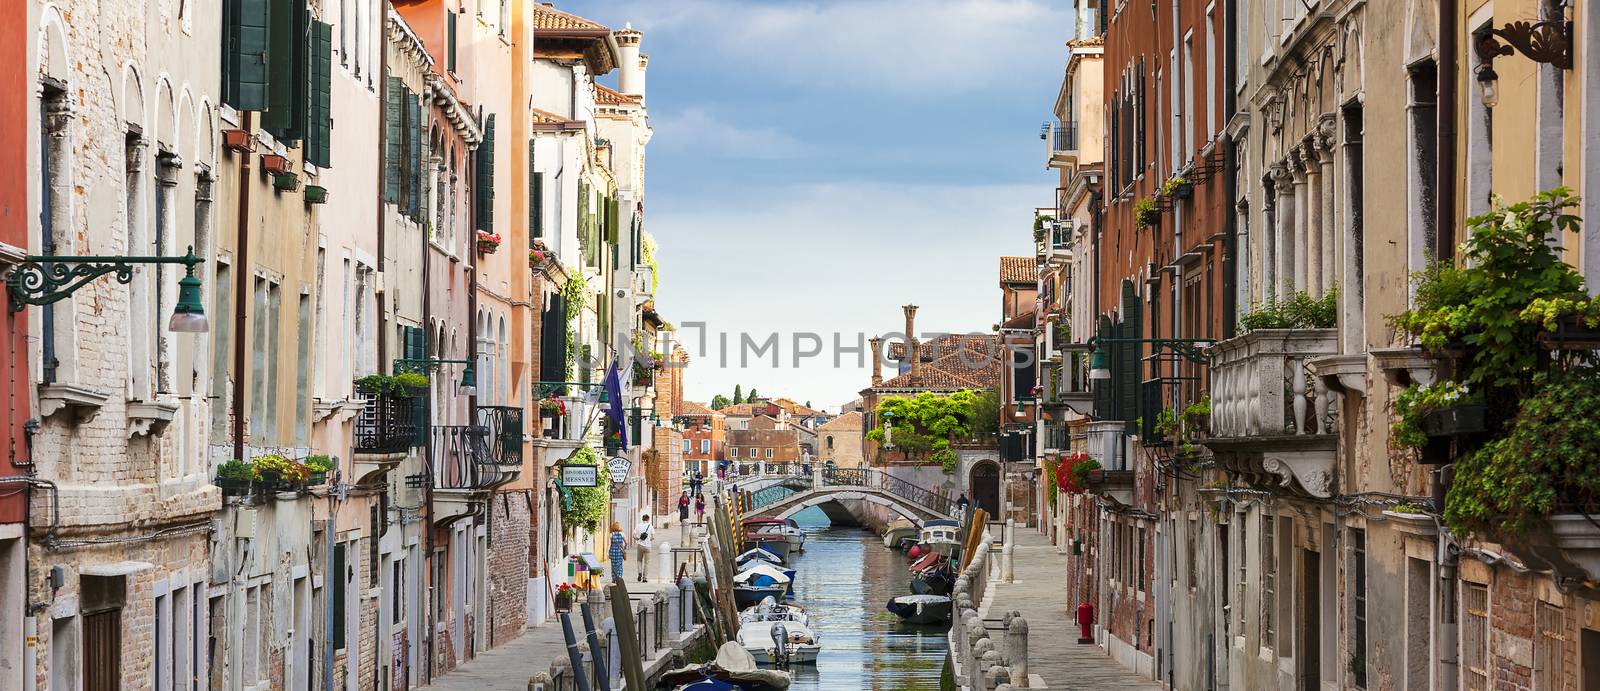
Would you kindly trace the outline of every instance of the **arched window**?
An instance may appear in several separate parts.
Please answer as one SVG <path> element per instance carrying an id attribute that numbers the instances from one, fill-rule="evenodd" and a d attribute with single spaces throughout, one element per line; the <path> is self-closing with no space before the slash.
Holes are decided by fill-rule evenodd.
<path id="1" fill-rule="evenodd" d="M 834 437 L 830 435 L 826 437 L 826 449 L 831 451 L 834 447 Z"/>

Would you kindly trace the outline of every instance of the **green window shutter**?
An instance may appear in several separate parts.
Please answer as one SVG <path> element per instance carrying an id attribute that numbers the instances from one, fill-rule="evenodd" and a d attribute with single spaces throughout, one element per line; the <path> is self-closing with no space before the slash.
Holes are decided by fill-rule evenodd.
<path id="1" fill-rule="evenodd" d="M 566 377 L 566 330 L 565 301 L 560 293 L 553 293 L 542 315 L 539 371 L 541 381 L 564 381 Z"/>
<path id="2" fill-rule="evenodd" d="M 272 10 L 269 31 L 269 56 L 267 95 L 267 107 L 262 117 L 262 126 L 284 142 L 296 142 L 303 138 L 309 110 L 308 52 L 311 44 L 309 7 L 299 0 L 288 0 L 275 3 Z"/>
<path id="3" fill-rule="evenodd" d="M 416 221 L 420 216 L 421 190 L 420 186 L 421 170 L 421 108 L 416 93 L 407 91 L 406 96 L 406 161 L 407 169 L 404 176 L 406 187 L 406 203 L 407 215 Z"/>
<path id="4" fill-rule="evenodd" d="M 1092 383 L 1095 402 L 1095 409 L 1096 415 L 1103 419 L 1115 419 L 1114 379 L 1112 380 L 1096 380 Z M 1097 320 L 1097 338 L 1102 348 L 1108 348 L 1107 355 L 1112 358 L 1116 351 L 1109 349 L 1107 341 L 1114 336 L 1113 324 L 1106 315 L 1100 315 Z"/>
<path id="5" fill-rule="evenodd" d="M 578 186 L 577 231 L 580 253 L 586 262 L 590 259 L 590 239 L 588 235 L 588 223 L 587 219 L 588 211 L 588 184 L 580 180 Z"/>
<path id="6" fill-rule="evenodd" d="M 454 74 L 457 68 L 457 13 L 453 11 L 446 11 L 446 70 Z"/>
<path id="7" fill-rule="evenodd" d="M 270 6 L 268 0 L 224 0 L 224 32 L 223 89 L 225 102 L 242 111 L 261 111 L 267 107 L 267 85 L 268 81 Z"/>
<path id="8" fill-rule="evenodd" d="M 420 167 L 416 174 L 417 183 L 420 190 L 420 199 L 417 214 L 417 221 L 425 225 L 433 219 L 426 218 L 429 202 L 432 197 L 433 172 L 431 144 L 427 137 L 420 135 L 427 127 L 428 107 L 429 99 L 425 92 L 419 112 L 421 122 L 418 129 L 419 135 L 419 155 Z"/>
<path id="9" fill-rule="evenodd" d="M 620 209 L 619 202 L 616 198 L 608 197 L 606 200 L 606 226 L 607 242 L 614 244 L 620 244 L 619 223 Z"/>
<path id="10" fill-rule="evenodd" d="M 483 138 L 477 150 L 475 198 L 477 202 L 475 228 L 492 232 L 494 225 L 493 211 L 494 193 L 495 114 L 489 114 L 486 120 Z"/>
<path id="11" fill-rule="evenodd" d="M 603 340 L 608 341 L 610 314 L 610 304 L 609 295 L 604 291 L 600 291 L 596 293 L 597 321 L 597 330 Z"/>
<path id="12" fill-rule="evenodd" d="M 400 185 L 402 176 L 401 127 L 403 104 L 404 83 L 399 77 L 389 76 L 385 90 L 383 122 L 385 146 L 384 159 L 384 176 L 383 197 L 385 202 L 398 204 L 400 199 Z"/>
<path id="13" fill-rule="evenodd" d="M 1142 337 L 1142 305 L 1131 281 L 1124 280 L 1122 288 L 1123 319 L 1120 338 L 1133 341 L 1120 344 L 1121 348 L 1116 376 L 1118 393 L 1121 398 L 1119 407 L 1120 419 L 1124 420 L 1130 433 L 1137 433 L 1136 422 L 1139 417 L 1139 398 L 1141 377 L 1142 345 L 1136 341 Z"/>
<path id="14" fill-rule="evenodd" d="M 332 28 L 329 23 L 313 22 L 314 48 L 310 74 L 311 103 L 307 134 L 306 159 L 315 165 L 326 168 L 331 166 L 331 42 Z"/>
<path id="15" fill-rule="evenodd" d="M 421 327 L 402 326 L 402 358 L 409 360 L 424 360 L 428 358 L 426 333 Z M 429 404 L 428 395 L 415 396 L 411 401 L 417 436 L 414 441 L 414 445 L 423 446 L 427 444 L 430 431 L 428 423 Z"/>

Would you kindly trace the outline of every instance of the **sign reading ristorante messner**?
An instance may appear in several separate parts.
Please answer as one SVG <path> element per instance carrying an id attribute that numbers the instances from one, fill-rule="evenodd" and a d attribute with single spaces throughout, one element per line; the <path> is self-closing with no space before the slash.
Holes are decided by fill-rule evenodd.
<path id="1" fill-rule="evenodd" d="M 565 464 L 560 466 L 560 477 L 562 484 L 568 487 L 596 487 L 598 483 L 597 465 Z"/>

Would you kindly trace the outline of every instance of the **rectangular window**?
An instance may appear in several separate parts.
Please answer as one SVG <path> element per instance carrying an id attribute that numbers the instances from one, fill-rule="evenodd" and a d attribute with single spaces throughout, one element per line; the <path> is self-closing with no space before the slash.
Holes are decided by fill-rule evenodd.
<path id="1" fill-rule="evenodd" d="M 1188 528 L 1187 543 L 1189 551 L 1187 561 L 1187 586 L 1192 589 L 1197 587 L 1197 563 L 1200 556 L 1197 548 L 1199 544 L 1200 534 L 1198 519 L 1191 518 L 1188 522 Z"/>
<path id="2" fill-rule="evenodd" d="M 264 424 L 258 426 L 255 421 L 264 421 L 267 402 L 268 360 L 267 342 L 271 333 L 267 310 L 271 283 L 266 278 L 255 277 L 251 312 L 255 315 L 252 337 L 251 361 L 250 404 L 249 432 L 258 444 L 269 445 L 269 441 L 261 436 L 264 431 Z"/>
<path id="3" fill-rule="evenodd" d="M 298 332 L 300 336 L 297 340 L 296 387 L 294 442 L 295 446 L 304 447 L 309 446 L 311 392 L 310 387 L 313 355 L 311 351 L 312 337 L 312 320 L 313 314 L 310 293 L 304 293 L 298 297 Z"/>
<path id="4" fill-rule="evenodd" d="M 1534 690 L 1551 690 L 1567 688 L 1563 685 L 1564 655 L 1567 644 L 1565 608 L 1539 600 L 1535 605 L 1535 625 L 1533 635 L 1534 659 Z"/>
<path id="5" fill-rule="evenodd" d="M 405 625 L 405 582 L 404 578 L 406 561 L 402 558 L 393 560 L 391 564 L 391 610 L 395 629 L 403 629 Z"/>
<path id="6" fill-rule="evenodd" d="M 1426 61 L 1410 69 L 1411 101 L 1409 109 L 1411 149 L 1410 174 L 1411 199 L 1413 206 L 1410 215 L 1411 270 L 1421 270 L 1436 253 L 1438 232 L 1435 198 L 1437 155 L 1437 130 L 1436 103 L 1438 78 L 1436 65 L 1431 61 Z"/>
<path id="7" fill-rule="evenodd" d="M 213 342 L 209 399 L 210 397 L 211 435 L 213 443 L 221 443 L 228 438 L 229 393 L 235 381 L 230 375 L 231 368 L 232 308 L 233 289 L 230 266 L 219 261 L 215 266 L 214 309 L 211 316 L 214 327 L 212 331 Z"/>
<path id="8" fill-rule="evenodd" d="M 1204 127 L 1208 140 L 1214 139 L 1221 125 L 1217 111 L 1218 99 L 1215 92 L 1221 82 L 1217 77 L 1218 47 L 1216 25 L 1216 14 L 1213 6 L 1208 7 L 1204 21 L 1205 25 L 1205 34 L 1203 47 L 1205 67 L 1199 92 L 1206 101 L 1205 107 L 1207 115 Z"/>
<path id="9" fill-rule="evenodd" d="M 735 459 L 739 457 L 739 447 L 729 447 L 729 457 Z"/>
<path id="10" fill-rule="evenodd" d="M 446 70 L 453 74 L 457 68 L 457 48 L 458 42 L 457 31 L 458 17 L 457 12 L 446 10 Z"/>
<path id="11" fill-rule="evenodd" d="M 710 452 L 711 441 L 708 439 L 702 439 L 700 452 L 702 455 L 711 453 Z"/>
<path id="12" fill-rule="evenodd" d="M 685 454 L 691 453 L 691 448 L 692 440 L 684 439 L 683 442 L 683 447 L 682 449 Z"/>
<path id="13" fill-rule="evenodd" d="M 1490 688 L 1488 605 L 1488 589 L 1486 585 L 1462 582 L 1462 613 L 1460 633 L 1463 688 L 1469 691 L 1486 691 Z M 1364 669 L 1362 669 L 1362 684 L 1364 688 Z"/>
<path id="14" fill-rule="evenodd" d="M 154 656 L 155 688 L 159 691 L 169 691 L 173 688 L 172 669 L 172 643 L 170 639 L 171 627 L 171 616 L 169 598 L 164 595 L 159 595 L 155 598 L 154 613 Z"/>
<path id="15" fill-rule="evenodd" d="M 773 448 L 765 448 L 765 458 L 769 459 L 773 458 Z"/>
<path id="16" fill-rule="evenodd" d="M 1146 529 L 1142 527 L 1138 527 L 1136 535 L 1137 541 L 1137 562 L 1136 566 L 1137 574 L 1137 580 L 1135 584 L 1135 589 L 1139 592 L 1144 593 L 1147 574 L 1146 571 Z"/>
<path id="17" fill-rule="evenodd" d="M 1238 528 L 1237 544 L 1239 549 L 1236 584 L 1235 589 L 1235 620 L 1238 632 L 1241 637 L 1245 635 L 1246 620 L 1246 584 L 1250 582 L 1248 577 L 1249 563 L 1247 558 L 1248 548 L 1248 536 L 1246 515 L 1241 513 L 1235 513 L 1234 521 Z"/>
<path id="18" fill-rule="evenodd" d="M 1352 666 L 1353 684 L 1359 688 L 1366 688 L 1367 612 L 1366 536 L 1364 529 L 1351 529 L 1350 534 L 1351 551 L 1348 577 L 1351 584 L 1350 594 L 1351 640 L 1352 657 L 1361 662 Z"/>
<path id="19" fill-rule="evenodd" d="M 1263 514 L 1261 522 L 1261 556 L 1262 568 L 1261 591 L 1261 646 L 1272 648 L 1275 643 L 1276 614 L 1277 562 L 1274 540 L 1275 534 L 1275 517 Z"/>
<path id="20" fill-rule="evenodd" d="M 1184 36 L 1182 60 L 1182 72 L 1183 142 L 1176 159 L 1181 167 L 1181 162 L 1187 159 L 1191 151 L 1195 149 L 1197 144 L 1195 129 L 1196 122 L 1195 97 L 1195 90 L 1197 83 L 1195 76 L 1194 43 L 1192 34 Z"/>
<path id="21" fill-rule="evenodd" d="M 1431 641 L 1431 564 L 1428 560 L 1406 557 L 1404 627 L 1405 683 L 1403 688 L 1409 691 L 1429 691 L 1431 687 L 1432 650 Z M 1553 688 L 1535 683 L 1534 689 Z M 1538 643 L 1536 638 L 1535 645 L 1536 667 Z"/>

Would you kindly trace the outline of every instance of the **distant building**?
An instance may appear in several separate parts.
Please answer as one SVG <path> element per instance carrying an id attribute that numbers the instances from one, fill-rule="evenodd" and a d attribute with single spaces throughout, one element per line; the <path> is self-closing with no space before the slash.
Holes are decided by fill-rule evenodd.
<path id="1" fill-rule="evenodd" d="M 855 468 L 863 466 L 862 429 L 863 414 L 857 409 L 835 417 L 817 428 L 818 443 L 817 462 L 821 464 L 831 463 L 837 468 Z"/>
<path id="2" fill-rule="evenodd" d="M 713 410 L 703 404 L 691 401 L 684 401 L 677 419 L 683 430 L 683 457 L 686 470 L 697 470 L 709 476 L 714 470 L 715 463 L 726 458 L 726 439 L 725 416 L 719 411 Z"/>

